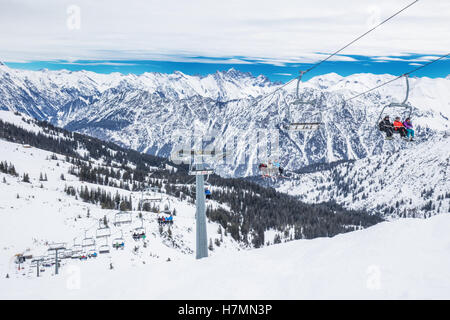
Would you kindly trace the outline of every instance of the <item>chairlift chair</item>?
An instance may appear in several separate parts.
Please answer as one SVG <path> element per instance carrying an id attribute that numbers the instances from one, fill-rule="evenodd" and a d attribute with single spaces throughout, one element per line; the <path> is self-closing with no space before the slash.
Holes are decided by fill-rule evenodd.
<path id="1" fill-rule="evenodd" d="M 378 118 L 376 125 L 378 126 L 378 125 L 383 117 L 384 113 L 386 109 L 403 109 L 402 114 L 403 118 L 402 119 L 410 118 L 412 113 L 412 106 L 408 104 L 407 99 L 408 101 L 410 87 L 409 86 L 409 76 L 406 74 L 402 76 L 405 77 L 406 83 L 406 95 L 404 99 L 401 103 L 391 103 L 387 105 L 384 106 Z"/>
<path id="2" fill-rule="evenodd" d="M 101 254 L 105 254 L 110 252 L 110 248 L 109 245 L 106 244 L 99 247 L 99 253 Z"/>
<path id="3" fill-rule="evenodd" d="M 123 249 L 125 245 L 125 241 L 123 237 L 123 233 L 121 229 L 121 236 L 117 238 L 112 241 L 112 247 L 116 249 L 120 249 L 119 248 Z"/>
<path id="4" fill-rule="evenodd" d="M 105 237 L 105 243 L 103 245 L 99 246 L 98 250 L 99 254 L 103 254 L 111 252 L 110 251 L 110 246 L 108 244 L 108 237 Z"/>
<path id="5" fill-rule="evenodd" d="M 99 221 L 99 226 L 97 230 L 96 231 L 96 238 L 110 237 L 109 236 L 111 235 L 111 231 L 109 227 L 105 225 L 102 226 L 101 223 L 101 221 Z"/>
<path id="6" fill-rule="evenodd" d="M 267 177 L 276 177 L 282 175 L 283 171 L 283 168 L 282 168 L 280 163 L 277 161 L 272 162 L 270 159 L 267 164 L 263 163 L 260 164 L 258 168 L 262 176 Z"/>
<path id="7" fill-rule="evenodd" d="M 171 215 L 171 203 L 172 201 L 168 196 L 164 201 L 160 203 L 159 210 L 160 213 L 167 214 Z"/>
<path id="8" fill-rule="evenodd" d="M 146 235 L 146 231 L 143 225 L 143 219 L 141 219 L 141 227 L 138 227 L 134 229 L 133 234 L 133 238 L 134 240 L 142 238 L 145 239 Z"/>
<path id="9" fill-rule="evenodd" d="M 95 246 L 95 239 L 91 237 L 87 237 L 86 233 L 85 231 L 85 236 L 82 242 L 82 246 L 83 248 Z"/>
<path id="10" fill-rule="evenodd" d="M 148 188 L 143 190 L 142 193 L 140 202 L 141 206 L 145 203 L 148 202 L 158 202 L 162 201 L 162 193 L 161 193 L 159 188 L 157 187 L 150 187 Z M 159 197 L 158 195 L 159 192 Z"/>
<path id="11" fill-rule="evenodd" d="M 205 198 L 209 200 L 211 199 L 212 195 L 211 189 L 211 185 L 208 181 L 209 179 L 209 175 L 207 175 L 207 177 L 204 182 L 205 190 Z"/>
<path id="12" fill-rule="evenodd" d="M 209 187 L 206 187 L 205 190 L 205 195 L 206 199 L 210 200 L 212 196 L 212 195 L 211 191 Z"/>
<path id="13" fill-rule="evenodd" d="M 162 212 L 158 214 L 158 216 L 157 220 L 159 224 L 173 224 L 173 217 L 170 212 Z"/>
<path id="14" fill-rule="evenodd" d="M 297 81 L 296 92 L 296 96 L 294 101 L 289 105 L 288 103 L 288 119 L 289 123 L 283 127 L 290 131 L 314 131 L 320 128 L 322 124 L 322 116 L 320 111 L 315 108 L 316 103 L 316 99 L 310 100 L 302 100 L 299 95 L 299 88 L 302 77 L 305 71 L 301 71 Z M 291 108 L 293 109 L 295 107 L 299 107 L 302 109 L 301 112 L 303 116 L 300 122 L 295 120 L 292 115 Z"/>
<path id="15" fill-rule="evenodd" d="M 123 224 L 128 224 L 132 223 L 132 214 L 127 212 L 119 212 L 115 214 L 114 220 L 114 224 L 115 226 L 119 226 Z"/>
<path id="16" fill-rule="evenodd" d="M 61 254 L 58 254 L 58 257 L 62 259 L 67 259 L 72 257 L 72 250 L 70 249 L 66 249 L 62 251 Z"/>
<path id="17" fill-rule="evenodd" d="M 124 241 L 122 240 L 124 239 L 114 239 L 112 245 L 113 248 L 118 249 L 119 249 L 119 248 L 123 250 L 125 245 Z"/>
<path id="18" fill-rule="evenodd" d="M 87 255 L 89 258 L 93 257 L 93 258 L 97 257 L 98 253 L 97 255 L 97 250 L 95 249 L 90 249 L 89 251 L 88 249 Z"/>
<path id="19" fill-rule="evenodd" d="M 72 252 L 71 257 L 72 259 L 76 259 L 79 258 L 81 253 L 82 253 L 83 249 L 81 245 L 77 245 L 75 243 L 71 250 Z"/>
<path id="20" fill-rule="evenodd" d="M 198 169 L 195 163 L 191 162 L 190 166 L 189 167 L 189 175 L 193 175 L 195 176 L 200 175 L 204 175 L 208 176 L 214 173 L 214 170 L 211 168 L 206 167 L 206 166 L 207 165 L 203 164 L 201 169 Z"/>

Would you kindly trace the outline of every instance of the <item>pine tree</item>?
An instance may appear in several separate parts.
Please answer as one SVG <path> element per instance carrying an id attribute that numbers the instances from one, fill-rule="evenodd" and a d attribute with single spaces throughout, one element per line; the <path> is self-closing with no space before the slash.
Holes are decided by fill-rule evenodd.
<path id="1" fill-rule="evenodd" d="M 30 179 L 28 174 L 26 173 L 24 173 L 22 181 L 28 183 L 30 183 Z"/>

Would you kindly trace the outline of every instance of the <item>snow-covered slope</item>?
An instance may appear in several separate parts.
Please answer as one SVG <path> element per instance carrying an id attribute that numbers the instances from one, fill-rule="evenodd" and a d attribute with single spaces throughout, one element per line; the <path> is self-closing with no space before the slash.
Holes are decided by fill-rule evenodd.
<path id="1" fill-rule="evenodd" d="M 24 145 L 8 142 L 0 139 L 0 162 L 12 164 L 19 176 L 0 172 L 0 277 L 4 278 L 8 274 L 11 280 L 18 277 L 35 275 L 36 270 L 30 267 L 30 260 L 21 271 L 15 261 L 15 254 L 33 255 L 35 257 L 49 257 L 48 244 L 64 242 L 69 249 L 82 244 L 85 238 L 93 238 L 97 241 L 94 247 L 98 253 L 100 246 L 108 244 L 112 250 L 110 254 L 101 254 L 95 259 L 90 259 L 84 263 L 134 265 L 171 261 L 194 259 L 195 241 L 195 206 L 187 202 L 165 194 L 156 194 L 164 200 L 155 204 L 162 211 L 168 206 L 171 212 L 176 211 L 173 225 L 160 228 L 157 219 L 159 214 L 151 212 L 137 211 L 136 207 L 141 197 L 141 193 L 107 186 L 101 186 L 81 181 L 75 176 L 68 174 L 71 165 L 64 156 Z M 118 226 L 113 225 L 118 210 L 108 210 L 84 201 L 65 192 L 67 185 L 79 190 L 83 186 L 95 191 L 98 187 L 114 195 L 118 193 L 124 197 L 133 199 L 132 224 Z M 223 251 L 238 250 L 243 247 L 225 234 L 218 235 L 219 224 L 210 222 L 207 226 L 208 237 L 214 242 L 218 238 L 220 246 L 214 245 L 210 255 Z M 106 217 L 112 233 L 109 238 L 96 238 L 99 221 Z M 141 227 L 146 228 L 147 240 L 133 240 L 132 235 L 135 229 Z M 114 240 L 123 237 L 125 244 L 125 250 L 113 250 L 111 245 Z M 47 268 L 42 276 L 48 276 L 53 272 L 53 268 Z M 30 182 L 23 182 L 23 176 L 27 172 Z M 28 129 L 36 126 L 19 123 Z M 212 200 L 207 203 L 216 208 L 216 203 Z M 63 268 L 68 263 L 64 259 Z M 141 223 L 140 214 L 144 217 Z"/>
<path id="2" fill-rule="evenodd" d="M 106 261 L 86 264 L 75 262 L 58 277 L 42 278 L 31 281 L 24 279 L 0 279 L 0 298 L 5 299 L 23 298 L 28 299 L 450 299 L 450 214 L 444 214 L 427 219 L 404 219 L 393 222 L 384 222 L 368 229 L 328 238 L 294 241 L 261 249 L 216 255 L 208 259 L 170 262 L 155 265 L 121 266 L 109 271 Z"/>
<path id="3" fill-rule="evenodd" d="M 357 74 L 346 77 L 332 74 L 315 77 L 302 85 L 300 94 L 306 99 L 316 98 L 316 110 L 321 111 L 324 125 L 320 130 L 308 134 L 287 132 L 281 126 L 289 121 L 308 120 L 308 114 L 295 109 L 288 115 L 288 106 L 294 99 L 295 82 L 271 97 L 255 104 L 255 98 L 273 91 L 278 86 L 262 76 L 256 77 L 232 69 L 203 77 L 183 75 L 180 71 L 173 74 L 146 73 L 142 75 L 96 74 L 91 72 L 47 71 L 23 71 L 0 66 L 0 109 L 17 110 L 64 127 L 155 155 L 169 156 L 175 143 L 174 134 L 180 130 L 194 130 L 214 135 L 212 140 L 217 144 L 225 143 L 233 152 L 227 159 L 229 166 L 217 168 L 222 175 L 239 176 L 256 174 L 258 161 L 268 161 L 254 145 L 258 132 L 273 129 L 279 136 L 280 150 L 268 156 L 280 159 L 285 168 L 296 169 L 312 163 L 327 162 L 345 159 L 358 159 L 385 152 L 389 147 L 375 126 L 382 106 L 393 101 L 402 101 L 405 93 L 405 82 L 401 79 L 363 97 L 343 103 L 345 99 L 395 77 L 390 75 Z M 411 90 L 409 100 L 413 106 L 413 122 L 421 139 L 426 140 L 431 134 L 450 129 L 450 78 L 431 78 L 410 78 Z"/>
<path id="4" fill-rule="evenodd" d="M 445 133 L 422 143 L 402 142 L 403 147 L 393 146 L 389 152 L 367 158 L 341 164 L 333 168 L 315 172 L 295 175 L 292 179 L 284 180 L 278 185 L 278 190 L 298 197 L 306 202 L 334 201 L 349 208 L 367 210 L 373 212 L 383 212 L 385 216 L 402 217 L 420 217 L 450 212 L 450 137 Z"/>

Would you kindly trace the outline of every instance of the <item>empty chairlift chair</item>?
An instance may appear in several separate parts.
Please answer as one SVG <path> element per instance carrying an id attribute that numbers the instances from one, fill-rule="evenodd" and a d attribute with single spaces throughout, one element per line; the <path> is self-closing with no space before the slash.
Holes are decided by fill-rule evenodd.
<path id="1" fill-rule="evenodd" d="M 285 125 L 285 129 L 292 131 L 314 131 L 319 129 L 322 124 L 322 115 L 320 111 L 316 107 L 317 101 L 313 99 L 308 100 L 299 96 L 299 87 L 304 71 L 300 71 L 300 74 L 298 78 L 296 89 L 296 95 L 295 99 L 292 103 L 288 104 L 288 119 L 289 123 Z M 294 117 L 293 109 L 299 110 L 300 114 L 301 114 L 300 118 Z"/>
<path id="2" fill-rule="evenodd" d="M 71 250 L 72 251 L 71 258 L 74 259 L 79 259 L 83 251 L 82 245 L 73 243 L 74 244 Z"/>
<path id="3" fill-rule="evenodd" d="M 114 220 L 114 224 L 115 226 L 119 226 L 124 224 L 128 224 L 132 223 L 132 214 L 128 212 L 119 212 L 115 214 Z"/>
<path id="4" fill-rule="evenodd" d="M 110 253 L 110 245 L 109 247 L 107 236 L 106 239 L 105 244 L 101 245 L 98 250 L 99 254 L 105 254 Z"/>
<path id="5" fill-rule="evenodd" d="M 95 239 L 92 237 L 87 237 L 86 232 L 85 230 L 85 236 L 82 242 L 82 247 L 85 248 L 89 248 L 95 246 L 96 242 L 95 244 Z"/>
<path id="6" fill-rule="evenodd" d="M 162 193 L 161 193 L 159 188 L 157 187 L 151 187 L 144 189 L 141 194 L 140 207 L 147 203 L 151 203 L 160 202 L 162 201 Z"/>
<path id="7" fill-rule="evenodd" d="M 96 238 L 101 238 L 108 237 L 111 235 L 111 231 L 109 227 L 103 224 L 102 223 L 100 219 L 99 224 L 99 226 L 97 230 L 96 231 Z"/>

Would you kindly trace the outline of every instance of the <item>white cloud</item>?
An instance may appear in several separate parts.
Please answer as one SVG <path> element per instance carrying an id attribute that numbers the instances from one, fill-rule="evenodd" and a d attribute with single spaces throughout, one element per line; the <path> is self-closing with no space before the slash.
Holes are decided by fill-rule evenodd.
<path id="1" fill-rule="evenodd" d="M 107 62 L 75 62 L 69 61 L 67 62 L 57 62 L 57 64 L 62 65 L 70 65 L 97 66 L 133 66 L 137 65 L 135 63 Z"/>
<path id="2" fill-rule="evenodd" d="M 323 55 L 317 53 L 331 53 L 363 33 L 379 21 L 388 17 L 413 0 L 340 0 L 279 0 L 275 2 L 271 0 L 192 0 L 188 1 L 178 0 L 39 0 L 0 0 L 0 60 L 46 60 L 59 59 L 72 61 L 82 59 L 148 59 L 158 57 L 162 60 L 185 59 L 199 61 L 194 57 L 201 56 L 223 59 L 222 61 L 203 59 L 208 63 L 249 63 L 243 59 L 230 60 L 229 57 L 247 57 L 265 63 L 280 65 L 291 62 L 312 62 L 320 60 Z M 448 16 L 450 1 L 422 0 L 342 52 L 343 55 L 355 54 L 381 57 L 414 53 L 426 55 L 446 53 L 450 45 L 450 20 Z M 79 30 L 75 21 L 66 11 L 72 5 L 78 6 L 80 10 Z M 341 55 L 333 58 L 342 60 L 350 58 Z"/>

